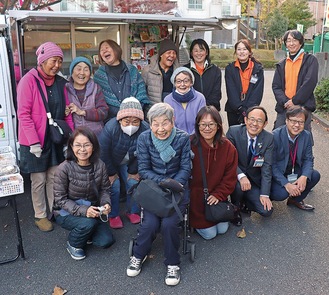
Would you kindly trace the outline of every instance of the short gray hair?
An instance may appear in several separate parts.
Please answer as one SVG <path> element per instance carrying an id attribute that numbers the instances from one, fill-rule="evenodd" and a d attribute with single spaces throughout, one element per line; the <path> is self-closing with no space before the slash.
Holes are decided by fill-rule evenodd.
<path id="1" fill-rule="evenodd" d="M 150 123 L 151 125 L 152 123 L 152 121 L 156 118 L 165 115 L 169 121 L 173 122 L 174 112 L 174 110 L 169 104 L 165 103 L 155 103 L 149 110 L 147 116 Z"/>

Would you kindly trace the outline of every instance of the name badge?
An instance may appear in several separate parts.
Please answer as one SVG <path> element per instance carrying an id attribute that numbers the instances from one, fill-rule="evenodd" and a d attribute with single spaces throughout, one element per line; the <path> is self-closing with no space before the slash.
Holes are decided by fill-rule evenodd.
<path id="1" fill-rule="evenodd" d="M 262 167 L 264 163 L 264 157 L 258 156 L 260 157 L 255 157 L 253 167 Z"/>
<path id="2" fill-rule="evenodd" d="M 252 77 L 251 75 L 250 83 L 255 84 L 257 83 L 258 79 L 257 75 L 253 75 Z"/>
<path id="3" fill-rule="evenodd" d="M 297 181 L 298 177 L 298 175 L 293 173 L 291 175 L 290 173 L 287 177 L 288 182 L 291 183 L 295 183 L 293 182 Z"/>

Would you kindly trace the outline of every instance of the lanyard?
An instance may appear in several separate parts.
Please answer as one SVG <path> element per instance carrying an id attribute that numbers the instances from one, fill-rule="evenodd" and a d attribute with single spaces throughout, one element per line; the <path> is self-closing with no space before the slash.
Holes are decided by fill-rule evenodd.
<path id="1" fill-rule="evenodd" d="M 292 163 L 292 173 L 294 173 L 294 168 L 296 160 L 297 153 L 298 147 L 298 143 L 297 139 L 296 142 L 293 153 L 290 145 L 289 143 L 289 152 Z"/>

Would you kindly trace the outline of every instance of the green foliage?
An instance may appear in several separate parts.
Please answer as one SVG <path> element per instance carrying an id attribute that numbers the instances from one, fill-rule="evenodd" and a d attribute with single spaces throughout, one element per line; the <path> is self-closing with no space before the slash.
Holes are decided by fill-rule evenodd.
<path id="1" fill-rule="evenodd" d="M 322 111 L 329 111 L 329 78 L 325 78 L 327 79 L 322 79 L 320 82 L 316 87 L 314 93 L 316 100 L 317 106 L 317 110 Z"/>
<path id="2" fill-rule="evenodd" d="M 211 48 L 210 53 L 211 62 L 223 69 L 230 63 L 236 59 L 234 55 L 234 49 L 212 49 Z M 272 50 L 259 50 L 253 49 L 253 53 L 254 57 L 262 63 L 263 67 L 267 69 L 271 69 L 274 68 L 277 61 L 274 60 L 274 51 Z"/>
<path id="3" fill-rule="evenodd" d="M 284 16 L 278 8 L 275 8 L 273 12 L 269 16 L 266 23 L 267 32 L 267 36 L 273 40 L 273 41 L 278 38 L 281 38 L 288 28 L 288 18 Z"/>
<path id="4" fill-rule="evenodd" d="M 185 38 L 185 42 L 188 49 L 189 49 L 193 40 L 191 37 L 192 36 L 188 33 L 186 33 Z"/>
<path id="5" fill-rule="evenodd" d="M 305 33 L 306 32 L 308 28 L 316 24 L 315 20 L 313 19 L 313 15 L 308 5 L 308 1 L 306 0 L 286 0 L 282 5 L 280 8 L 281 12 L 289 19 L 288 29 L 295 29 L 297 28 L 297 24 L 301 24 L 305 27 L 303 29 Z"/>

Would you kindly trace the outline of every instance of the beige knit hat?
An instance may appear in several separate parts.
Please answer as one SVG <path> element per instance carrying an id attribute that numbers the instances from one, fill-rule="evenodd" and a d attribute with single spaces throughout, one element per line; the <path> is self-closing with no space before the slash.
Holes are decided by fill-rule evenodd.
<path id="1" fill-rule="evenodd" d="M 144 120 L 144 115 L 142 107 L 139 101 L 134 97 L 127 97 L 129 98 L 125 98 L 120 105 L 120 108 L 117 114 L 117 119 L 118 121 L 126 117 L 136 117 L 140 119 L 140 120 Z"/>

